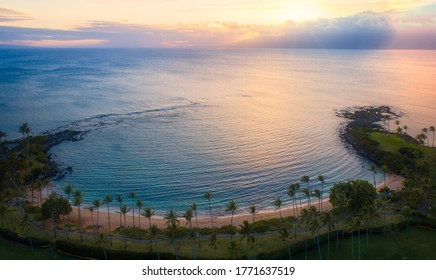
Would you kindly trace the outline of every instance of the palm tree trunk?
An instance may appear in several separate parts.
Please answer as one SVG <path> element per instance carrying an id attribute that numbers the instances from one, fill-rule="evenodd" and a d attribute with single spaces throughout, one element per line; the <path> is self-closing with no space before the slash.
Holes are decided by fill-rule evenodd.
<path id="1" fill-rule="evenodd" d="M 361 254 L 360 250 L 361 252 L 360 239 L 360 228 L 359 226 L 358 233 L 358 257 L 359 261 L 361 258 Z"/>
<path id="2" fill-rule="evenodd" d="M 159 260 L 160 260 L 160 256 L 157 243 L 157 241 L 155 238 L 155 243 L 156 251 L 158 259 Z"/>
<path id="3" fill-rule="evenodd" d="M 112 245 L 112 239 L 111 235 L 112 237 L 111 231 L 110 216 L 109 202 L 108 203 L 107 212 L 108 226 L 109 236 L 110 242 L 111 247 Z"/>
<path id="4" fill-rule="evenodd" d="M 123 230 L 124 234 L 125 248 L 127 248 L 127 239 L 126 224 L 126 214 L 124 214 L 124 228 Z"/>
<path id="5" fill-rule="evenodd" d="M 233 213 L 232 211 L 231 220 L 231 231 L 232 229 L 231 236 L 231 243 L 233 240 Z"/>
<path id="6" fill-rule="evenodd" d="M 28 235 L 29 240 L 31 247 L 32 250 L 34 250 L 34 248 L 31 235 Z"/>
<path id="7" fill-rule="evenodd" d="M 330 230 L 328 230 L 328 249 L 327 258 L 329 261 L 330 257 Z"/>
<path id="8" fill-rule="evenodd" d="M 212 215 L 211 206 L 210 199 L 209 202 L 209 207 L 211 220 L 212 228 L 213 230 L 214 227 Z"/>
<path id="9" fill-rule="evenodd" d="M 308 226 L 306 221 L 305 234 L 305 257 L 306 261 L 307 259 L 308 255 L 307 257 L 308 245 L 307 232 Z"/>
<path id="10" fill-rule="evenodd" d="M 80 205 L 78 206 L 78 210 L 79 226 L 79 231 L 80 235 L 81 243 L 83 243 L 82 228 L 81 222 L 81 218 Z"/>
<path id="11" fill-rule="evenodd" d="M 99 231 L 99 208 L 97 208 L 97 234 Z"/>
<path id="12" fill-rule="evenodd" d="M 320 246 L 320 234 L 318 230 L 317 241 L 318 252 L 320 260 L 322 260 L 322 258 Z"/>

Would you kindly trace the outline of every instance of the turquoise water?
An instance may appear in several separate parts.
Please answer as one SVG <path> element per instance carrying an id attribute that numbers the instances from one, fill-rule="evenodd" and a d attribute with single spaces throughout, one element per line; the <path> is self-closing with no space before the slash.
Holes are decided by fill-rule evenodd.
<path id="1" fill-rule="evenodd" d="M 225 203 L 232 198 L 238 202 L 240 214 L 252 203 L 263 209 L 272 209 L 272 201 L 279 197 L 287 201 L 286 187 L 304 175 L 310 176 L 312 189 L 318 187 L 317 175 L 326 176 L 326 187 L 335 182 L 359 178 L 373 180 L 367 161 L 354 154 L 339 139 L 338 131 L 343 121 L 335 116 L 335 110 L 358 105 L 389 105 L 405 115 L 401 122 L 408 125 L 410 134 L 415 135 L 422 127 L 436 124 L 436 83 L 434 76 L 436 68 L 436 51 L 282 50 L 259 49 L 241 50 L 205 50 L 49 49 L 23 49 L 18 50 L 0 50 L 0 130 L 7 131 L 10 138 L 18 137 L 17 127 L 26 120 L 35 132 L 73 128 L 88 132 L 82 141 L 64 143 L 52 149 L 51 153 L 65 168 L 71 166 L 74 172 L 53 183 L 60 187 L 68 183 L 82 189 L 88 202 L 108 194 L 123 194 L 129 204 L 128 193 L 133 191 L 149 206 L 157 209 L 159 213 L 171 209 L 182 211 L 193 202 L 198 202 L 200 212 L 206 213 L 207 205 L 203 195 L 208 190 L 215 196 L 212 202 L 215 215 L 224 215 Z M 378 173 L 379 183 L 383 177 Z"/>

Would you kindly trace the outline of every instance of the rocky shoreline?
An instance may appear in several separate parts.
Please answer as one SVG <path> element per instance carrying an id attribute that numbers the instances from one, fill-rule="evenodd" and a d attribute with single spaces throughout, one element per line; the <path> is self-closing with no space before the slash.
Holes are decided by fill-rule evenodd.
<path id="1" fill-rule="evenodd" d="M 379 123 L 386 121 L 387 117 L 391 121 L 399 118 L 403 115 L 395 113 L 392 108 L 388 106 L 358 106 L 356 107 L 351 107 L 336 111 L 336 116 L 347 119 L 348 121 L 344 126 L 340 128 L 339 133 L 341 139 L 347 146 L 358 154 L 380 165 L 380 159 L 376 157 L 365 149 L 354 135 L 353 131 L 356 129 L 361 129 L 387 132 L 385 128 Z"/>

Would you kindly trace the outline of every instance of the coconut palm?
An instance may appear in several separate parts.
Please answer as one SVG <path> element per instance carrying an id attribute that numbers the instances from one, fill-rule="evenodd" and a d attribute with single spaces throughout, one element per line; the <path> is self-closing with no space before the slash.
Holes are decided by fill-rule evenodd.
<path id="1" fill-rule="evenodd" d="M 83 194 L 81 190 L 79 189 L 77 189 L 74 193 L 73 201 L 73 205 L 77 207 L 78 211 L 79 229 L 81 243 L 83 243 L 82 229 L 81 218 L 81 205 L 83 202 Z"/>
<path id="2" fill-rule="evenodd" d="M 334 213 L 331 211 L 326 211 L 328 212 L 323 212 L 321 216 L 321 221 L 322 225 L 326 225 L 328 230 L 327 235 L 327 259 L 330 259 L 330 233 L 335 227 L 335 220 Z"/>
<path id="3" fill-rule="evenodd" d="M 219 243 L 218 238 L 216 232 L 213 232 L 210 236 L 208 240 L 209 242 L 208 247 L 212 247 L 214 250 L 214 259 L 216 259 L 216 255 L 217 247 Z"/>
<path id="4" fill-rule="evenodd" d="M 404 125 L 403 128 L 405 134 L 407 135 L 408 126 L 406 125 Z"/>
<path id="5" fill-rule="evenodd" d="M 314 206 L 313 206 L 308 210 L 310 211 L 309 228 L 313 237 L 316 235 L 318 254 L 321 261 L 322 257 L 320 246 L 320 229 L 322 226 L 321 216 L 319 210 L 318 212 Z"/>
<path id="6" fill-rule="evenodd" d="M 99 199 L 95 199 L 93 202 L 93 204 L 95 207 L 97 211 L 97 218 L 96 222 L 97 228 L 97 234 L 99 231 L 99 210 L 102 205 L 102 201 Z"/>
<path id="7" fill-rule="evenodd" d="M 305 224 L 305 259 L 307 259 L 308 239 L 307 236 L 308 226 L 310 219 L 311 212 L 307 209 L 301 209 L 299 218 L 299 222 Z"/>
<path id="8" fill-rule="evenodd" d="M 322 199 L 324 195 L 324 193 L 323 195 L 324 189 L 325 177 L 320 175 L 319 177 L 318 175 L 318 179 L 321 183 L 321 198 L 320 211 L 322 211 Z"/>
<path id="9" fill-rule="evenodd" d="M 237 205 L 235 200 L 230 200 L 226 206 L 225 212 L 226 211 L 231 213 L 231 226 L 232 230 L 231 235 L 231 242 L 233 241 L 233 237 L 234 233 L 233 228 L 233 217 L 237 209 Z"/>
<path id="10" fill-rule="evenodd" d="M 139 198 L 136 202 L 136 204 L 138 208 L 138 226 L 140 230 L 141 228 L 140 222 L 141 220 L 141 209 L 144 205 L 142 201 Z M 140 231 L 139 232 L 140 234 Z"/>
<path id="11" fill-rule="evenodd" d="M 179 221 L 177 218 L 177 214 L 176 211 L 172 210 L 168 210 L 163 218 L 168 221 L 164 222 L 167 227 L 168 232 L 172 241 L 174 252 L 175 257 L 176 259 L 178 258 L 177 255 L 175 239 L 177 230 L 180 222 Z"/>
<path id="12" fill-rule="evenodd" d="M 321 191 L 318 189 L 317 189 L 312 192 L 312 196 L 318 198 L 318 209 L 321 209 L 321 200 L 322 196 L 321 195 Z"/>
<path id="13" fill-rule="evenodd" d="M 370 166 L 370 170 L 372 171 L 374 184 L 374 188 L 376 188 L 377 187 L 376 182 L 376 178 L 375 176 L 377 172 L 377 168 L 375 164 L 371 164 Z"/>
<path id="14" fill-rule="evenodd" d="M 427 142 L 428 145 L 428 131 L 430 131 L 426 128 L 424 128 L 420 131 L 423 132 L 421 133 L 425 135 L 425 139 Z"/>
<path id="15" fill-rule="evenodd" d="M 249 212 L 252 216 L 252 222 L 254 225 L 255 220 L 255 216 L 258 212 L 255 205 L 254 204 L 249 207 Z"/>
<path id="16" fill-rule="evenodd" d="M 160 260 L 160 257 L 158 247 L 157 240 L 159 237 L 161 233 L 161 230 L 154 224 L 150 226 L 148 233 L 148 237 L 150 240 L 152 245 L 154 240 L 157 256 L 158 260 Z"/>
<path id="17" fill-rule="evenodd" d="M 387 114 L 383 116 L 385 120 L 385 121 L 387 124 L 388 132 L 390 132 L 390 120 L 392 119 L 390 115 Z"/>
<path id="18" fill-rule="evenodd" d="M 292 199 L 293 205 L 293 209 L 294 217 L 297 217 L 298 215 L 298 209 L 297 209 L 295 200 L 296 192 L 299 188 L 298 182 L 290 185 L 287 192 L 288 196 Z"/>
<path id="19" fill-rule="evenodd" d="M 28 214 L 24 214 L 23 218 L 21 220 L 18 224 L 18 226 L 22 232 L 25 238 L 26 236 L 29 240 L 30 245 L 32 250 L 35 248 L 33 246 L 31 234 L 29 234 L 29 229 L 32 225 L 32 220 Z"/>
<path id="20" fill-rule="evenodd" d="M 432 132 L 433 136 L 432 143 L 432 147 L 434 147 L 435 137 L 435 126 L 430 126 L 428 130 L 430 132 Z"/>
<path id="21" fill-rule="evenodd" d="M 239 233 L 243 236 L 242 237 L 240 240 L 241 241 L 245 239 L 246 241 L 246 249 L 247 259 L 251 258 L 250 257 L 249 250 L 250 247 L 249 242 L 254 243 L 254 239 L 252 235 L 253 230 L 252 229 L 252 225 L 247 221 L 243 221 L 243 224 L 240 225 Z"/>
<path id="22" fill-rule="evenodd" d="M 7 133 L 3 131 L 0 131 L 0 142 L 4 141 L 3 140 L 1 140 L 7 136 Z"/>
<path id="23" fill-rule="evenodd" d="M 190 242 L 192 254 L 192 258 L 195 259 L 194 246 L 193 242 L 194 236 L 191 234 L 193 233 L 192 228 L 192 224 L 193 212 L 192 208 L 187 208 L 189 209 L 186 209 L 184 214 L 183 215 L 186 221 L 186 224 L 189 225 L 189 230 Z"/>
<path id="24" fill-rule="evenodd" d="M 133 213 L 132 219 L 133 223 L 133 227 L 135 227 L 135 208 L 134 210 L 135 203 L 136 193 L 134 192 L 130 192 L 129 194 L 129 198 L 133 199 L 132 200 L 132 215 Z"/>
<path id="25" fill-rule="evenodd" d="M 131 209 L 132 208 L 128 208 L 126 205 L 122 205 L 120 208 L 120 212 L 124 217 L 124 225 L 123 232 L 124 234 L 125 248 L 127 248 L 127 233 L 126 228 L 127 230 L 126 223 L 126 215 Z"/>
<path id="26" fill-rule="evenodd" d="M 108 229 L 109 233 L 110 245 L 112 245 L 111 231 L 110 214 L 110 204 L 113 200 L 113 197 L 110 195 L 106 195 L 104 199 L 104 204 L 108 205 L 107 206 L 107 211 Z"/>
<path id="27" fill-rule="evenodd" d="M 300 180 L 301 182 L 305 182 L 306 183 L 306 187 L 308 191 L 309 189 L 309 197 L 308 195 L 309 203 L 309 208 L 310 206 L 310 190 L 309 183 L 310 179 L 309 176 L 305 175 L 301 177 Z"/>
<path id="28" fill-rule="evenodd" d="M 211 203 L 212 195 L 210 192 L 206 192 L 204 196 L 206 200 L 208 200 L 210 215 L 212 228 L 214 229 L 214 227 L 212 213 Z"/>
<path id="29" fill-rule="evenodd" d="M 73 191 L 73 186 L 72 184 L 68 184 L 63 188 L 63 192 L 66 194 L 68 202 L 70 203 L 70 197 Z M 67 236 L 67 241 L 69 238 L 68 232 L 70 231 L 70 212 L 68 212 L 68 219 Z"/>
<path id="30" fill-rule="evenodd" d="M 286 223 L 285 225 L 280 228 L 279 233 L 282 240 L 283 241 L 287 243 L 288 253 L 289 260 L 293 259 L 292 258 L 291 253 L 291 241 L 293 237 L 292 231 L 294 226 L 294 225 L 290 223 Z"/>
<path id="31" fill-rule="evenodd" d="M 384 233 L 387 238 L 391 238 L 394 254 L 395 256 L 397 253 L 397 239 L 398 227 L 393 223 L 390 224 L 390 225 L 385 228 Z"/>
<path id="32" fill-rule="evenodd" d="M 91 205 L 85 208 L 91 213 L 91 219 L 92 227 L 94 227 L 94 220 L 93 216 L 94 217 L 93 215 L 96 208 L 94 205 Z"/>
<path id="33" fill-rule="evenodd" d="M 141 215 L 148 219 L 149 221 L 149 227 L 150 229 L 152 225 L 151 222 L 151 218 L 154 214 L 154 210 L 153 210 L 150 208 L 145 208 Z"/>
<path id="34" fill-rule="evenodd" d="M 369 247 L 369 235 L 371 222 L 374 218 L 378 217 L 378 215 L 374 205 L 367 205 L 363 207 L 360 212 L 362 218 L 365 223 L 366 227 L 366 248 L 368 251 Z"/>
<path id="35" fill-rule="evenodd" d="M 194 214 L 196 222 L 196 228 L 198 233 L 199 229 L 198 225 L 197 212 L 197 205 L 195 202 L 190 205 L 192 206 L 190 206 Z"/>
<path id="36" fill-rule="evenodd" d="M 275 206 L 275 210 L 279 210 L 279 213 L 281 222 L 282 222 L 282 218 L 281 207 L 283 202 L 282 202 L 281 198 L 277 198 L 277 199 L 273 201 L 273 205 Z"/>
<path id="37" fill-rule="evenodd" d="M 401 214 L 404 219 L 406 219 L 407 223 L 406 228 L 406 232 L 408 232 L 409 228 L 410 218 L 412 217 L 413 213 L 413 212 L 412 208 L 408 205 L 407 205 L 401 208 Z"/>
<path id="38" fill-rule="evenodd" d="M 308 188 L 303 188 L 302 191 L 303 195 L 307 198 L 308 207 L 307 205 L 308 210 L 311 206 L 310 200 L 311 194 L 310 189 Z"/>
<path id="39" fill-rule="evenodd" d="M 116 195 L 115 200 L 116 198 L 116 200 L 119 204 L 119 208 L 121 209 L 122 204 L 123 200 L 123 196 L 121 195 Z M 122 227 L 122 214 L 120 211 L 119 220 L 120 220 L 119 227 Z"/>
<path id="40" fill-rule="evenodd" d="M 106 250 L 107 245 L 108 247 L 109 242 L 106 235 L 102 233 L 100 233 L 97 242 L 97 246 L 102 248 L 105 259 L 105 260 L 109 259 L 107 257 Z"/>

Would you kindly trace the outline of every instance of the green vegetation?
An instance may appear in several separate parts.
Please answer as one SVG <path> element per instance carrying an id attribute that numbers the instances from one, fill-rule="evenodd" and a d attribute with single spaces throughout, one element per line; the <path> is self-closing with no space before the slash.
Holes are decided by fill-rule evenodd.
<path id="1" fill-rule="evenodd" d="M 27 122 L 18 128 L 24 139 L 13 142 L 2 141 L 0 160 L 0 207 L 1 233 L 8 241 L 0 240 L 0 246 L 11 241 L 28 247 L 32 253 L 23 252 L 21 256 L 3 253 L 0 258 L 20 259 L 27 255 L 31 258 L 57 258 L 56 250 L 86 258 L 111 259 L 404 259 L 436 259 L 434 253 L 429 249 L 435 241 L 433 232 L 436 227 L 436 150 L 429 138 L 434 129 L 428 128 L 414 138 L 406 134 L 408 126 L 400 126 L 400 121 L 395 119 L 396 133 L 391 133 L 389 121 L 394 120 L 396 115 L 384 116 L 391 111 L 388 107 L 356 110 L 342 115 L 356 119 L 345 130 L 344 137 L 358 152 L 372 159 L 376 164 L 370 165 L 374 178 L 374 184 L 360 180 L 338 183 L 331 188 L 330 199 L 333 209 L 326 210 L 321 199 L 328 180 L 322 175 L 316 178 L 321 184 L 320 188 L 314 186 L 308 175 L 296 179 L 282 193 L 290 198 L 289 204 L 279 196 L 271 203 L 279 213 L 279 218 L 256 221 L 257 207 L 253 204 L 247 210 L 251 214 L 250 221 L 234 224 L 234 216 L 238 208 L 237 201 L 231 200 L 221 208 L 231 215 L 230 224 L 220 228 L 215 226 L 213 214 L 213 194 L 207 191 L 204 196 L 210 216 L 210 228 L 199 228 L 197 218 L 197 203 L 191 204 L 182 215 L 187 223 L 181 224 L 177 212 L 171 209 L 165 214 L 166 228 L 159 228 L 152 223 L 153 209 L 147 207 L 134 192 L 128 194 L 130 208 L 125 203 L 122 195 L 111 196 L 107 195 L 93 201 L 93 205 L 87 208 L 83 205 L 84 194 L 70 185 L 63 187 L 64 196 L 52 194 L 43 200 L 41 192 L 49 183 L 48 179 L 52 170 L 47 154 L 48 142 L 57 142 L 50 136 L 30 136 L 31 130 Z M 109 229 L 101 229 L 101 207 L 107 207 L 107 214 L 114 197 L 119 207 L 119 225 L 111 225 L 108 218 Z M 394 191 L 386 185 L 386 176 L 390 171 L 405 176 L 404 187 Z M 96 215 L 96 223 L 83 227 L 81 215 L 84 207 Z M 375 175 L 378 171 L 385 175 L 385 188 L 375 191 Z M 71 204 L 78 208 L 78 224 L 72 223 L 70 218 Z M 292 207 L 293 216 L 284 217 L 282 211 L 286 207 Z M 387 120 L 388 132 L 374 123 Z M 132 210 L 132 226 L 127 226 L 127 215 Z M 141 225 L 141 215 L 148 220 L 148 224 Z M 139 220 L 135 223 L 135 211 Z M 0 133 L 0 140 L 6 136 Z M 305 186 L 300 188 L 298 181 Z M 4 246 L 17 246 L 10 243 Z"/>

